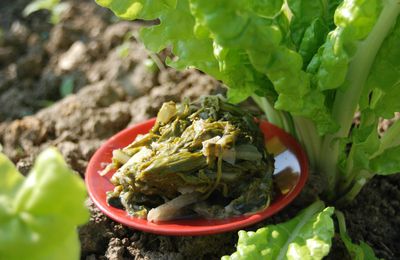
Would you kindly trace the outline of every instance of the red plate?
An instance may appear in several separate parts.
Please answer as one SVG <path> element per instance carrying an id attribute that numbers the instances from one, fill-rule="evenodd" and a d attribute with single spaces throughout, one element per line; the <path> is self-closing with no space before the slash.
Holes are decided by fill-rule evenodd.
<path id="1" fill-rule="evenodd" d="M 288 171 L 284 169 L 287 165 L 295 169 L 289 175 L 291 181 L 287 182 L 293 184 L 287 189 L 287 193 L 276 196 L 269 207 L 259 212 L 220 220 L 198 219 L 193 219 L 170 221 L 159 223 L 154 223 L 141 219 L 130 216 L 123 210 L 109 206 L 106 201 L 106 192 L 113 189 L 113 185 L 109 181 L 113 173 L 111 172 L 104 176 L 100 176 L 99 173 L 104 168 L 107 163 L 111 162 L 112 152 L 114 149 L 121 148 L 131 143 L 138 134 L 144 134 L 148 132 L 154 124 L 155 120 L 154 118 L 136 125 L 122 131 L 112 137 L 104 144 L 97 151 L 91 159 L 87 168 L 85 179 L 89 194 L 94 203 L 99 207 L 102 212 L 112 219 L 127 226 L 140 230 L 153 233 L 165 235 L 177 235 L 184 236 L 207 235 L 240 229 L 258 222 L 278 212 L 291 202 L 300 192 L 304 186 L 308 176 L 308 161 L 306 156 L 301 147 L 294 138 L 279 128 L 265 121 L 260 121 L 260 127 L 267 141 L 275 137 L 285 146 L 289 149 L 275 157 L 275 165 L 276 171 L 275 176 L 281 172 L 287 175 Z M 288 179 L 283 176 L 283 180 Z"/>

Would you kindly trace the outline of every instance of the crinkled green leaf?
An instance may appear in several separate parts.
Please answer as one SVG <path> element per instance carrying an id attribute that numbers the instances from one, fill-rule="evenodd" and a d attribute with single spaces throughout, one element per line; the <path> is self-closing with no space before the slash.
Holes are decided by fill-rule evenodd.
<path id="1" fill-rule="evenodd" d="M 321 133 L 335 131 L 335 125 L 325 105 L 325 98 L 323 94 L 312 90 L 310 83 L 310 76 L 302 70 L 303 66 L 302 55 L 310 59 L 318 46 L 318 42 L 325 38 L 319 34 L 324 28 L 320 22 L 315 21 L 307 32 L 301 47 L 301 55 L 293 50 L 294 46 L 291 42 L 289 20 L 283 11 L 283 1 L 279 0 L 269 1 L 213 1 L 179 0 L 174 8 L 170 6 L 157 13 L 161 24 L 142 29 L 141 38 L 149 49 L 156 52 L 170 46 L 176 57 L 172 60 L 167 60 L 168 64 L 179 69 L 194 67 L 223 81 L 229 88 L 228 96 L 231 102 L 238 102 L 243 100 L 254 93 L 267 95 L 268 99 L 275 101 L 275 107 L 299 115 L 314 119 Z M 129 13 L 127 3 L 121 0 L 110 0 L 108 4 L 103 4 L 118 13 Z M 223 48 L 225 55 L 218 54 Z M 131 13 L 129 18 L 135 18 Z M 315 103 L 308 103 L 311 99 Z M 144 8 L 141 13 L 147 12 Z"/>
<path id="2" fill-rule="evenodd" d="M 250 1 L 246 1 L 254 12 L 263 17 L 272 17 L 276 16 L 281 9 L 284 1 L 282 0 L 252 0 Z"/>
<path id="3" fill-rule="evenodd" d="M 324 21 L 322 20 L 329 19 L 328 15 L 327 17 L 328 7 L 324 1 L 319 1 L 297 0 L 288 0 L 287 3 L 293 15 L 293 16 L 290 22 L 291 36 L 296 46 L 300 46 L 303 36 L 310 26 L 317 20 Z M 324 35 L 321 36 L 324 38 Z"/>
<path id="4" fill-rule="evenodd" d="M 303 211 L 297 216 L 290 221 L 280 224 L 267 226 L 259 229 L 255 232 L 251 231 L 247 232 L 243 230 L 239 231 L 239 238 L 237 246 L 237 251 L 230 256 L 224 256 L 221 260 L 236 259 L 244 259 L 248 260 L 265 259 L 274 259 L 278 260 L 285 259 L 321 259 L 328 254 L 331 246 L 331 240 L 334 234 L 334 226 L 331 216 L 334 210 L 332 207 L 324 208 L 323 203 L 319 201 L 313 204 Z"/>
<path id="5" fill-rule="evenodd" d="M 218 67 L 218 63 L 215 58 L 213 52 L 213 43 L 211 39 L 207 38 L 197 38 L 194 31 L 195 21 L 194 17 L 190 13 L 188 1 L 186 0 L 182 0 L 177 3 L 176 8 L 165 9 L 159 16 L 160 24 L 142 29 L 140 33 L 140 37 L 147 48 L 154 52 L 158 52 L 171 45 L 172 51 L 177 57 L 172 61 L 169 59 L 168 64 L 178 69 L 184 69 L 190 67 L 195 67 L 213 76 L 218 79 L 222 79 L 222 77 Z"/>
<path id="6" fill-rule="evenodd" d="M 299 54 L 302 56 L 304 64 L 308 64 L 319 48 L 322 43 L 323 43 L 328 32 L 328 28 L 325 22 L 321 18 L 317 18 L 310 23 L 312 24 L 308 26 L 304 32 L 303 36 L 299 45 L 298 50 Z"/>
<path id="7" fill-rule="evenodd" d="M 87 221 L 89 215 L 84 203 L 86 196 L 85 186 L 81 178 L 72 172 L 63 160 L 61 155 L 53 149 L 48 149 L 39 156 L 33 168 L 25 180 L 2 154 L 0 158 L 0 168 L 6 170 L 6 185 L 2 181 L 1 188 L 7 189 L 0 194 L 0 255 L 6 259 L 78 259 L 80 250 L 79 240 L 76 228 Z"/>
<path id="8" fill-rule="evenodd" d="M 246 52 L 240 49 L 233 49 L 225 48 L 214 43 L 214 53 L 219 63 L 220 72 L 222 72 L 224 83 L 229 86 L 228 93 L 228 98 L 230 102 L 237 103 L 243 101 L 255 92 L 259 91 L 260 92 L 265 93 L 269 96 L 276 97 L 275 91 L 268 78 L 263 74 L 255 70 L 250 64 L 249 58 Z"/>
<path id="9" fill-rule="evenodd" d="M 321 48 L 320 57 L 320 66 L 316 75 L 319 88 L 322 90 L 333 89 L 342 85 L 348 72 L 348 66 L 356 50 L 358 42 L 366 38 L 377 20 L 382 9 L 382 0 L 349 0 L 342 3 L 336 10 L 334 18 L 336 29 L 330 32 L 325 43 Z"/>
<path id="10" fill-rule="evenodd" d="M 315 120 L 321 133 L 335 130 L 335 124 L 329 114 L 325 106 L 325 98 L 323 94 L 311 90 L 309 75 L 302 70 L 303 63 L 301 55 L 284 45 L 280 44 L 282 40 L 282 32 L 274 19 L 270 19 L 254 15 L 251 8 L 248 8 L 247 2 L 236 2 L 233 4 L 229 1 L 199 1 L 191 0 L 191 7 L 192 12 L 196 18 L 196 21 L 209 29 L 212 36 L 219 45 L 225 48 L 240 48 L 247 53 L 250 61 L 255 70 L 267 76 L 273 84 L 275 90 L 278 94 L 275 105 L 277 109 L 288 111 L 296 115 L 306 116 Z M 243 93 L 248 93 L 251 88 L 254 90 L 258 88 L 240 84 Z M 235 73 L 241 77 L 246 78 L 246 70 L 240 70 Z M 226 84 L 230 87 L 233 84 Z"/>
<path id="11" fill-rule="evenodd" d="M 333 14 L 340 1 L 325 1 L 317 0 L 319 1 L 297 0 L 289 0 L 287 3 L 291 11 L 293 16 L 290 21 L 290 35 L 299 53 L 303 57 L 304 67 L 309 63 L 320 47 L 325 41 L 326 36 L 330 30 L 334 29 L 333 19 Z"/>

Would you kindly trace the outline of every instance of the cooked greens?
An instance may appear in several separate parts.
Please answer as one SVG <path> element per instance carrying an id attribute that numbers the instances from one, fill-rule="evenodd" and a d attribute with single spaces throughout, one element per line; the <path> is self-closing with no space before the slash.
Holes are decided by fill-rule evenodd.
<path id="1" fill-rule="evenodd" d="M 184 101 L 181 105 L 170 102 L 164 103 L 157 115 L 156 123 L 148 134 L 139 136 L 129 145 L 113 152 L 112 168 L 117 169 L 110 181 L 116 186 L 107 196 L 109 205 L 126 209 L 132 215 L 154 221 L 160 221 L 191 216 L 197 216 L 209 218 L 222 218 L 257 211 L 268 206 L 271 196 L 273 165 L 273 158 L 265 150 L 263 136 L 252 116 L 234 105 L 227 103 L 217 96 L 207 96 L 196 102 Z"/>

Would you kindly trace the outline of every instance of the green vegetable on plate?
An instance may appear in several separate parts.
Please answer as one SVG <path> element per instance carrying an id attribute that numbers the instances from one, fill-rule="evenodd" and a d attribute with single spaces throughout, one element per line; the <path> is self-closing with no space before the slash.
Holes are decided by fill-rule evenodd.
<path id="1" fill-rule="evenodd" d="M 129 145 L 121 149 L 114 150 L 112 163 L 104 170 L 104 174 L 112 168 L 117 169 L 110 180 L 115 186 L 114 190 L 107 194 L 109 205 L 126 209 L 129 214 L 155 222 L 191 216 L 210 218 L 221 218 L 259 211 L 268 206 L 272 196 L 272 175 L 274 168 L 274 158 L 266 152 L 263 135 L 253 117 L 236 106 L 228 103 L 218 96 L 205 96 L 201 100 L 191 103 L 187 100 L 180 104 L 172 102 L 164 103 L 157 115 L 156 123 L 149 133 L 139 136 Z"/>

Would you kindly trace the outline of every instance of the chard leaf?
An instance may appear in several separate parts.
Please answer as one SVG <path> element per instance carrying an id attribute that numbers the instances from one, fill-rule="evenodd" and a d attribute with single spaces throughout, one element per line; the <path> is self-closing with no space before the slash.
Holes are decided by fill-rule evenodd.
<path id="1" fill-rule="evenodd" d="M 149 9 L 142 8 L 139 13 L 143 18 L 149 11 L 149 17 L 157 13 L 161 24 L 142 29 L 141 38 L 150 50 L 156 52 L 170 46 L 175 56 L 174 60 L 167 60 L 168 64 L 178 69 L 194 67 L 224 82 L 229 88 L 228 97 L 231 102 L 239 102 L 253 94 L 266 96 L 269 100 L 275 102 L 274 106 L 278 109 L 291 112 L 295 115 L 307 117 L 315 121 L 320 133 L 332 132 L 336 130 L 337 126 L 330 115 L 325 103 L 325 95 L 311 87 L 309 74 L 302 70 L 303 66 L 302 54 L 307 60 L 311 58 L 326 33 L 325 23 L 316 20 L 307 31 L 301 45 L 301 54 L 297 53 L 291 39 L 290 25 L 282 0 L 266 1 L 212 1 L 180 0 L 175 4 L 150 13 Z M 102 3 L 123 18 L 135 19 L 136 15 L 130 13 L 129 9 L 132 4 L 119 0 L 108 0 L 106 4 Z M 323 7 L 319 14 L 329 13 L 329 5 Z M 132 1 L 131 2 L 147 5 L 154 1 Z M 157 3 L 154 8 L 163 4 Z"/>
<path id="2" fill-rule="evenodd" d="M 282 9 L 283 1 L 284 0 L 253 0 L 251 1 L 247 1 L 251 7 L 251 9 L 259 15 L 263 17 L 269 17 L 271 18 L 279 14 L 277 13 Z"/>
<path id="3" fill-rule="evenodd" d="M 296 0 L 288 0 L 287 3 L 291 11 L 293 16 L 290 23 L 291 33 L 292 38 L 294 43 L 298 46 L 300 45 L 302 39 L 304 34 L 307 29 L 315 20 L 320 19 L 325 19 L 327 10 L 326 11 L 327 7 L 323 1 L 318 1 Z"/>
<path id="4" fill-rule="evenodd" d="M 247 6 L 248 2 L 235 2 L 234 4 L 230 1 L 201 1 L 191 0 L 191 11 L 196 18 L 196 22 L 209 29 L 210 34 L 218 45 L 228 49 L 240 48 L 248 55 L 248 59 L 255 70 L 264 75 L 271 81 L 278 96 L 275 103 L 277 109 L 287 111 L 299 116 L 305 116 L 314 120 L 320 133 L 330 132 L 337 129 L 325 105 L 325 96 L 321 93 L 312 89 L 310 83 L 310 75 L 302 70 L 303 64 L 301 55 L 284 45 L 285 26 L 277 20 L 255 15 L 252 9 Z M 263 89 L 253 84 L 243 88 L 244 84 L 239 84 L 240 88 L 247 94 L 252 88 L 255 93 L 257 89 Z M 236 70 L 237 78 L 246 78 L 248 70 Z M 229 79 L 226 84 L 234 89 Z"/>
<path id="5" fill-rule="evenodd" d="M 279 260 L 284 259 L 321 259 L 328 254 L 331 246 L 331 240 L 334 234 L 334 226 L 331 216 L 335 210 L 331 207 L 324 208 L 323 202 L 319 201 L 313 204 L 303 211 L 298 216 L 287 222 L 276 225 L 271 225 L 259 229 L 255 232 L 251 231 L 247 232 L 243 230 L 239 231 L 239 238 L 237 246 L 237 251 L 230 256 L 224 256 L 221 260 L 236 259 L 275 259 Z"/>
<path id="6" fill-rule="evenodd" d="M 336 10 L 334 18 L 336 29 L 330 32 L 324 45 L 322 46 L 318 57 L 320 65 L 316 75 L 316 79 L 319 89 L 323 90 L 339 88 L 344 83 L 348 70 L 349 63 L 354 55 L 357 48 L 357 43 L 367 37 L 378 18 L 382 9 L 382 0 L 349 0 L 343 2 Z"/>
<path id="7" fill-rule="evenodd" d="M 8 159 L 4 155 L 0 155 L 0 169 L 5 171 L 5 182 L 0 185 L 5 189 L 0 194 L 0 255 L 6 259 L 78 259 L 80 251 L 79 240 L 76 227 L 88 221 L 88 211 L 84 205 L 86 193 L 83 181 L 69 169 L 59 153 L 52 148 L 43 152 L 38 158 L 28 177 L 24 179 Z"/>
<path id="8" fill-rule="evenodd" d="M 301 70 L 302 64 L 300 55 L 284 47 L 279 45 L 282 38 L 282 34 L 271 19 L 260 17 L 247 10 L 247 2 L 237 2 L 233 5 L 231 1 L 199 1 L 191 0 L 191 9 L 198 23 L 208 27 L 216 43 L 226 48 L 240 48 L 247 52 L 250 60 L 255 69 L 264 74 L 272 81 L 276 90 L 280 94 L 277 103 L 286 102 L 286 110 L 293 110 L 299 109 L 302 105 L 300 97 L 302 97 L 308 92 L 309 88 L 307 76 Z M 241 10 L 240 14 L 237 10 Z M 285 77 L 283 72 L 286 72 Z"/>
<path id="9" fill-rule="evenodd" d="M 290 22 L 290 34 L 293 41 L 296 46 L 299 53 L 303 58 L 304 66 L 306 66 L 317 51 L 319 47 L 323 44 L 328 33 L 332 26 L 332 7 L 336 7 L 337 3 L 333 1 L 321 1 L 293 0 L 289 0 L 287 3 L 293 15 Z"/>
<path id="10" fill-rule="evenodd" d="M 312 24 L 308 26 L 304 32 L 303 36 L 299 44 L 298 51 L 302 57 L 305 65 L 309 63 L 314 55 L 317 51 L 321 44 L 323 43 L 328 32 L 328 28 L 325 22 L 321 18 L 317 18 L 310 23 Z"/>
<path id="11" fill-rule="evenodd" d="M 272 98 L 276 99 L 277 94 L 268 78 L 263 74 L 255 70 L 250 64 L 249 58 L 247 54 L 244 50 L 231 48 L 227 48 L 214 44 L 214 52 L 219 64 L 220 69 L 223 74 L 224 83 L 229 86 L 228 93 L 229 102 L 236 103 L 243 101 L 255 92 L 259 92 Z"/>
<path id="12" fill-rule="evenodd" d="M 400 87 L 400 82 L 399 78 L 400 72 L 400 49 L 397 47 L 400 46 L 400 18 L 398 18 L 396 24 L 381 46 L 373 64 L 367 82 L 366 87 L 363 92 L 360 106 L 362 110 L 369 106 L 370 108 L 374 110 L 377 115 L 386 118 L 392 118 L 395 111 L 400 111 L 400 102 L 398 102 L 398 94 Z"/>
<path id="13" fill-rule="evenodd" d="M 352 137 L 352 153 L 349 157 L 354 160 L 352 163 L 351 171 L 355 171 L 363 169 L 370 170 L 370 156 L 374 154 L 378 150 L 380 145 L 379 138 L 377 131 L 377 126 L 375 122 L 365 126 L 363 124 L 358 128 L 353 130 Z"/>
<path id="14" fill-rule="evenodd" d="M 154 52 L 158 52 L 167 47 L 171 46 L 173 54 L 176 55 L 175 60 L 167 60 L 168 65 L 180 69 L 184 69 L 190 67 L 194 67 L 217 78 L 222 81 L 222 76 L 219 70 L 218 63 L 215 58 L 213 52 L 213 41 L 207 37 L 200 35 L 199 31 L 194 32 L 195 21 L 194 17 L 190 13 L 188 0 L 179 0 L 175 9 L 166 9 L 159 15 L 160 23 L 161 24 L 141 29 L 140 38 L 148 49 Z M 207 29 L 204 33 L 207 35 Z"/>
<path id="15" fill-rule="evenodd" d="M 352 242 L 352 241 L 348 234 L 347 235 L 345 220 L 343 213 L 337 210 L 336 209 L 335 214 L 337 218 L 339 226 L 339 231 L 340 237 L 344 244 L 350 255 L 351 259 L 356 260 L 378 260 L 378 259 L 375 255 L 373 250 L 369 245 L 362 241 L 361 240 L 359 245 Z"/>
<path id="16" fill-rule="evenodd" d="M 371 160 L 371 163 L 370 161 L 372 171 L 379 175 L 387 175 L 394 174 L 400 172 L 400 146 L 396 146 L 398 147 L 394 147 L 386 149 L 383 153 Z"/>

